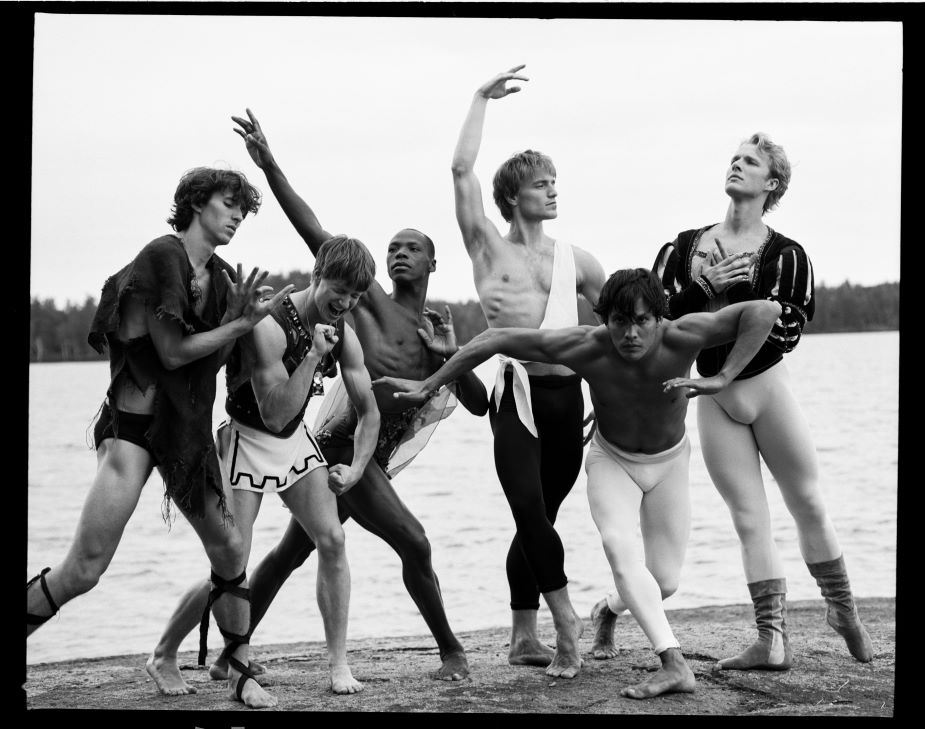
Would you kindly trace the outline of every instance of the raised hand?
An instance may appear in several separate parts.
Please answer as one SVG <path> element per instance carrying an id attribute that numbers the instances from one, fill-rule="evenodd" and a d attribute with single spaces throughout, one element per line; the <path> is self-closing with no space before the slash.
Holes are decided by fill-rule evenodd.
<path id="1" fill-rule="evenodd" d="M 333 349 L 339 338 L 335 327 L 323 324 L 316 324 L 313 331 L 311 351 L 321 358 Z"/>
<path id="2" fill-rule="evenodd" d="M 429 350 L 446 358 L 451 357 L 458 349 L 451 311 L 449 305 L 445 305 L 445 318 L 436 311 L 426 307 L 423 312 L 425 319 L 425 326 L 416 330 Z"/>
<path id="3" fill-rule="evenodd" d="M 296 288 L 291 284 L 285 286 L 280 292 L 273 294 L 273 287 L 261 285 L 268 275 L 269 271 L 262 271 L 255 267 L 244 280 L 242 266 L 238 262 L 236 280 L 232 280 L 226 270 L 222 269 L 222 273 L 226 281 L 227 288 L 225 317 L 228 321 L 244 317 L 252 326 L 263 318 L 287 295 Z"/>
<path id="4" fill-rule="evenodd" d="M 249 154 L 257 166 L 262 169 L 274 160 L 266 138 L 258 121 L 249 108 L 246 111 L 248 120 L 235 116 L 230 117 L 240 127 L 232 130 L 244 139 Z"/>
<path id="5" fill-rule="evenodd" d="M 528 81 L 528 77 L 517 74 L 521 69 L 525 67 L 525 64 L 521 64 L 510 69 L 509 71 L 500 73 L 484 84 L 478 89 L 477 93 L 487 99 L 498 99 L 521 90 L 521 86 L 507 86 L 507 82 L 515 80 Z"/>
<path id="6" fill-rule="evenodd" d="M 372 381 L 372 387 L 379 390 L 392 391 L 393 398 L 415 404 L 422 404 L 427 401 L 433 393 L 424 388 L 424 383 L 420 381 L 384 376 Z"/>

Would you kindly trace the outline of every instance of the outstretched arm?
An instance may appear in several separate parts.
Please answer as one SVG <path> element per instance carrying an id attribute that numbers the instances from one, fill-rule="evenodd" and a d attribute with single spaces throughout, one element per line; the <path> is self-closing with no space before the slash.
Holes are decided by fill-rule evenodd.
<path id="1" fill-rule="evenodd" d="M 349 325 L 344 325 L 344 343 L 339 360 L 343 382 L 349 398 L 357 413 L 358 419 L 354 437 L 354 447 L 353 458 L 350 466 L 339 464 L 329 467 L 329 488 L 337 495 L 343 494 L 357 483 L 373 454 L 379 436 L 380 417 L 379 410 L 371 386 L 369 374 L 364 363 L 362 349 L 355 333 Z"/>
<path id="2" fill-rule="evenodd" d="M 505 72 L 497 75 L 480 87 L 475 93 L 468 113 L 459 136 L 452 163 L 457 219 L 467 251 L 471 256 L 484 241 L 486 236 L 485 228 L 491 224 L 485 216 L 479 182 L 474 173 L 474 164 L 480 147 L 486 107 L 489 99 L 498 99 L 520 90 L 519 86 L 507 86 L 507 82 L 514 80 L 527 81 L 527 77 L 517 74 L 525 65 L 518 65 Z"/>
<path id="3" fill-rule="evenodd" d="M 679 332 L 692 336 L 698 341 L 699 349 L 715 346 L 734 340 L 736 344 L 727 356 L 723 368 L 714 377 L 695 379 L 685 378 L 674 378 L 664 383 L 666 392 L 679 387 L 691 388 L 686 397 L 691 398 L 701 394 L 714 394 L 722 390 L 735 379 L 761 348 L 782 311 L 780 304 L 766 300 L 757 300 L 728 306 L 715 313 L 701 313 L 685 316 L 676 321 Z"/>
<path id="4" fill-rule="evenodd" d="M 264 173 L 274 195 L 287 217 L 314 255 L 323 242 L 332 236 L 321 225 L 313 210 L 294 190 L 270 150 L 268 142 L 260 124 L 250 109 L 246 109 L 248 119 L 232 116 L 232 120 L 240 127 L 232 130 L 244 139 L 248 152 L 255 163 Z"/>
<path id="5" fill-rule="evenodd" d="M 423 381 L 404 380 L 400 378 L 383 377 L 372 382 L 373 386 L 394 389 L 394 397 L 416 403 L 422 403 L 438 388 L 458 378 L 495 354 L 502 353 L 514 358 L 539 362 L 564 364 L 577 370 L 589 356 L 588 335 L 593 328 L 580 326 L 561 329 L 543 330 L 524 328 L 489 328 L 475 337 L 452 357 L 435 373 Z"/>
<path id="6" fill-rule="evenodd" d="M 189 335 L 185 333 L 177 322 L 167 318 L 158 318 L 153 310 L 146 309 L 147 327 L 160 360 L 165 368 L 173 370 L 214 353 L 232 344 L 237 338 L 250 331 L 263 319 L 280 300 L 293 290 L 294 286 L 288 285 L 272 296 L 272 287 L 261 285 L 269 273 L 255 268 L 247 278 L 242 281 L 241 268 L 239 264 L 237 282 L 233 281 L 225 269 L 219 274 L 225 277 L 228 290 L 226 311 L 221 324 L 214 329 Z"/>

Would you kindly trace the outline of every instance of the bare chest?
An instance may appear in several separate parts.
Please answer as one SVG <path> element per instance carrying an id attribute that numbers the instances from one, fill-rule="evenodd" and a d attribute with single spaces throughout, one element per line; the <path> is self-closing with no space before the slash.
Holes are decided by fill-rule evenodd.
<path id="1" fill-rule="evenodd" d="M 202 316 L 209 299 L 211 288 L 211 275 L 210 270 L 206 269 L 199 273 L 194 273 L 190 280 L 191 300 L 192 307 L 197 316 Z"/>
<path id="2" fill-rule="evenodd" d="M 418 332 L 418 328 L 425 328 L 422 318 L 396 304 L 375 307 L 377 308 L 358 307 L 353 313 L 356 332 L 364 353 L 364 362 L 372 378 L 387 376 L 411 379 L 424 379 L 441 366 L 443 358 L 429 350 Z"/>
<path id="3" fill-rule="evenodd" d="M 522 326 L 537 327 L 542 321 L 552 285 L 553 269 L 553 253 L 536 253 L 514 248 L 505 248 L 476 268 L 475 275 L 476 288 L 487 319 L 494 326 Z"/>

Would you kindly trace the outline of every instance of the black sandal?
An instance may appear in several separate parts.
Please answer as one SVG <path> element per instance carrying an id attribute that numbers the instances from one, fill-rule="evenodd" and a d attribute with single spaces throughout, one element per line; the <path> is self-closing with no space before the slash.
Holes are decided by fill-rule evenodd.
<path id="1" fill-rule="evenodd" d="M 52 568 L 46 567 L 37 575 L 27 582 L 27 591 L 36 581 L 40 581 L 40 586 L 49 604 L 52 609 L 52 613 L 46 616 L 37 615 L 26 612 L 26 619 L 27 625 L 42 625 L 57 614 L 60 608 L 53 599 L 47 586 L 45 575 Z"/>
<path id="2" fill-rule="evenodd" d="M 230 580 L 225 580 L 212 571 L 210 578 L 213 584 L 200 624 L 200 646 L 198 658 L 198 664 L 204 667 L 207 650 L 207 637 L 211 607 L 218 598 L 226 592 L 250 603 L 250 589 L 238 587 L 246 579 L 246 571 L 242 572 L 239 576 Z M 248 679 L 256 681 L 255 675 L 248 665 L 244 664 L 232 655 L 239 646 L 249 643 L 251 631 L 243 635 L 230 632 L 218 625 L 219 631 L 229 642 L 225 647 L 220 655 L 219 660 L 226 659 L 230 667 L 238 671 L 240 675 L 235 687 L 235 693 L 238 700 L 242 700 L 243 687 Z"/>

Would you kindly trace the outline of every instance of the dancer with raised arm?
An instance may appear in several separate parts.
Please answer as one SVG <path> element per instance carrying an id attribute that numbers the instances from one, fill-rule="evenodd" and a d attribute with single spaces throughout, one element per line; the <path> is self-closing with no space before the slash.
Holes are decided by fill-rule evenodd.
<path id="1" fill-rule="evenodd" d="M 545 665 L 550 676 L 573 678 L 580 670 L 579 640 L 584 627 L 569 598 L 562 541 L 554 526 L 558 510 L 577 478 L 583 457 L 583 398 L 580 379 L 568 365 L 502 358 L 491 399 L 490 417 L 493 434 L 496 471 L 514 517 L 516 532 L 509 549 L 506 564 L 512 614 L 512 628 L 508 661 L 514 665 Z M 508 158 L 498 169 L 493 180 L 493 198 L 509 228 L 504 236 L 485 214 L 479 181 L 474 171 L 488 102 L 518 92 L 520 87 L 508 83 L 527 80 L 520 65 L 493 77 L 475 91 L 452 161 L 457 222 L 473 266 L 474 282 L 489 327 L 525 327 L 547 329 L 578 325 L 578 294 L 595 304 L 605 276 L 599 261 L 582 249 L 546 235 L 544 223 L 557 218 L 556 170 L 550 157 L 531 149 Z M 555 652 L 545 645 L 536 633 L 540 593 L 549 606 L 557 633 Z"/>
<path id="2" fill-rule="evenodd" d="M 374 452 L 357 484 L 337 498 L 341 521 L 351 518 L 392 547 L 401 558 L 403 582 L 438 644 L 441 664 L 432 677 L 442 680 L 461 680 L 470 673 L 464 648 L 450 629 L 431 555 L 431 546 L 422 525 L 399 497 L 391 479 L 410 463 L 427 442 L 437 422 L 452 411 L 456 397 L 446 392 L 420 406 L 408 406 L 383 395 L 376 398 L 381 424 Z M 369 374 L 423 377 L 437 370 L 457 348 L 449 307 L 443 317 L 425 306 L 429 277 L 437 268 L 432 240 L 417 229 L 398 230 L 388 244 L 386 262 L 393 289 L 389 295 L 375 280 L 345 315 L 352 320 Z M 318 255 L 322 243 L 329 238 L 309 205 L 297 194 L 282 171 L 255 116 L 248 110 L 248 118 L 233 117 L 254 161 L 264 171 L 274 195 L 313 255 Z M 316 545 L 294 517 L 279 543 L 251 570 L 252 629 L 257 627 L 287 577 L 307 559 Z M 339 398 L 337 390 L 330 392 L 322 408 L 327 414 L 315 436 L 327 463 L 349 463 L 354 458 L 359 435 L 355 412 L 348 398 Z M 184 606 L 177 610 L 154 652 L 154 658 L 176 664 L 176 652 L 183 637 L 192 629 L 204 603 L 205 586 L 188 592 Z M 462 373 L 453 389 L 464 406 L 476 415 L 484 415 L 488 407 L 485 387 L 474 373 Z M 227 669 L 221 656 L 209 670 L 213 677 L 223 677 Z"/>

